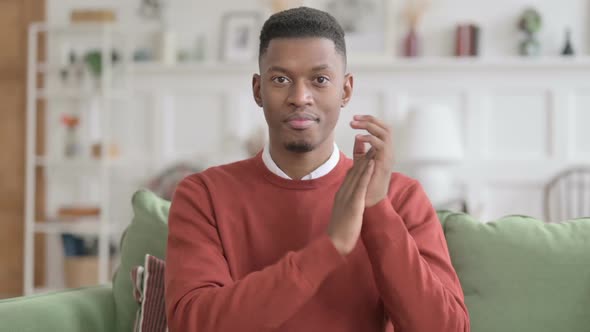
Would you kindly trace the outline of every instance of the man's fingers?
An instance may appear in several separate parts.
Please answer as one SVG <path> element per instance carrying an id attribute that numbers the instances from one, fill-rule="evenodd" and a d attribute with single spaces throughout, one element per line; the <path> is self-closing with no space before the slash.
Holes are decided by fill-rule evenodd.
<path id="1" fill-rule="evenodd" d="M 374 160 L 369 160 L 365 169 L 357 184 L 356 189 L 354 193 L 355 197 L 355 199 L 359 199 L 363 198 L 366 194 L 369 182 L 373 173 L 375 162 Z"/>
<path id="2" fill-rule="evenodd" d="M 360 185 L 362 179 L 368 168 L 370 163 L 375 161 L 370 158 L 366 158 L 366 154 L 362 159 L 357 162 L 358 168 L 357 172 L 355 175 L 354 179 L 352 179 L 350 183 L 351 189 L 350 194 L 353 195 L 358 189 Z"/>
<path id="3" fill-rule="evenodd" d="M 362 159 L 358 160 L 360 161 L 354 163 L 353 165 L 348 171 L 339 191 L 344 195 L 348 195 L 352 192 L 352 188 L 354 188 L 356 181 L 358 177 L 359 171 L 362 165 Z"/>
<path id="4" fill-rule="evenodd" d="M 349 195 L 352 195 L 358 186 L 359 179 L 363 176 L 370 161 L 374 158 L 376 154 L 376 150 L 372 147 L 369 151 L 359 156 L 347 173 L 346 177 L 341 185 L 339 192 L 350 197 Z"/>
<path id="5" fill-rule="evenodd" d="M 353 118 L 353 120 L 358 121 L 367 121 L 372 122 L 385 129 L 388 129 L 388 125 L 384 122 L 378 118 L 371 115 L 355 115 Z"/>
<path id="6" fill-rule="evenodd" d="M 371 147 L 367 153 L 365 155 L 365 159 L 369 160 L 372 159 L 376 156 L 376 152 L 377 152 L 375 148 L 373 147 Z"/>
<path id="7" fill-rule="evenodd" d="M 385 142 L 382 141 L 382 140 L 375 136 L 371 135 L 360 135 L 357 139 L 363 142 L 363 145 L 365 141 L 366 142 L 370 144 L 372 148 L 373 149 L 377 151 L 383 151 L 385 147 Z"/>
<path id="8" fill-rule="evenodd" d="M 349 175 L 350 178 L 347 180 L 345 185 L 343 184 L 342 188 L 343 192 L 348 196 L 346 197 L 351 197 L 354 193 L 358 185 L 358 183 L 365 171 L 369 161 L 370 160 L 364 157 L 361 157 L 353 166 Z"/>
<path id="9" fill-rule="evenodd" d="M 362 141 L 360 137 L 362 135 L 356 135 L 355 138 L 353 150 L 353 159 L 355 163 L 365 154 L 365 145 L 363 141 Z"/>
<path id="10" fill-rule="evenodd" d="M 366 130 L 371 134 L 378 137 L 383 140 L 387 140 L 389 136 L 389 131 L 387 127 L 382 127 L 372 122 L 364 121 L 352 121 L 351 123 L 351 127 L 355 129 L 362 129 Z"/>

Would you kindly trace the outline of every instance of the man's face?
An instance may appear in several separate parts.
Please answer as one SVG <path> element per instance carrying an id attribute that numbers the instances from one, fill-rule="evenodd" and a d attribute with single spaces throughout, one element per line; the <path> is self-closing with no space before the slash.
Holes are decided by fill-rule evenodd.
<path id="1" fill-rule="evenodd" d="M 333 41 L 325 38 L 281 38 L 271 40 L 267 50 L 260 59 L 260 75 L 253 76 L 253 92 L 257 104 L 262 107 L 268 125 L 271 144 L 295 152 L 309 152 L 324 144 L 332 144 L 333 134 L 341 108 L 348 104 L 352 91 L 352 75 L 345 75 L 345 66 L 343 56 L 337 52 Z"/>

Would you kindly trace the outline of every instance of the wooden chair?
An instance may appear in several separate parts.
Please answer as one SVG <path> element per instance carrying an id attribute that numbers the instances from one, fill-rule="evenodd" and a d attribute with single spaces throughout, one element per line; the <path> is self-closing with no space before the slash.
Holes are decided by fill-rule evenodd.
<path id="1" fill-rule="evenodd" d="M 578 166 L 567 169 L 559 173 L 555 176 L 545 185 L 544 192 L 544 205 L 545 221 L 550 222 L 556 222 L 565 221 L 576 218 L 586 217 L 590 217 L 590 165 L 586 166 Z"/>

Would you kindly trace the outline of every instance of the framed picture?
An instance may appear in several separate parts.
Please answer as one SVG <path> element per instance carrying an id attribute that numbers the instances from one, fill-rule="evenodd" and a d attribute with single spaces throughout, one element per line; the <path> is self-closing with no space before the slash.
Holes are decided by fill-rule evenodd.
<path id="1" fill-rule="evenodd" d="M 336 18 L 345 31 L 345 35 L 348 58 L 392 58 L 395 54 L 395 44 L 393 28 L 393 12 L 392 0 L 305 0 L 305 6 L 311 7 L 325 11 L 329 13 Z"/>
<path id="2" fill-rule="evenodd" d="M 261 15 L 257 12 L 230 12 L 222 16 L 220 46 L 220 60 L 227 62 L 250 62 L 257 58 L 258 51 L 258 39 L 262 22 Z"/>

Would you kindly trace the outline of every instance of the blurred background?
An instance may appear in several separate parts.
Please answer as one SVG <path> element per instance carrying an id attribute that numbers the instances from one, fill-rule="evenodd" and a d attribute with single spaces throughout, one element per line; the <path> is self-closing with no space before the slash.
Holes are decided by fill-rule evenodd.
<path id="1" fill-rule="evenodd" d="M 193 0 L 0 0 L 0 176 L 0 298 L 108 282 L 117 263 L 118 241 L 133 216 L 131 198 L 136 189 L 147 188 L 169 200 L 177 182 L 185 176 L 212 166 L 253 156 L 261 149 L 267 137 L 264 115 L 251 98 L 251 75 L 257 71 L 258 33 L 266 17 L 277 11 L 306 4 L 332 13 L 346 29 L 349 64 L 348 71 L 355 75 L 355 91 L 351 102 L 342 112 L 336 138 L 340 149 L 350 156 L 355 132 L 347 126 L 353 114 L 374 114 L 393 126 L 396 161 L 394 169 L 419 179 L 436 208 L 469 213 L 483 223 L 509 214 L 529 215 L 552 223 L 589 215 L 590 141 L 586 135 L 590 119 L 590 3 L 586 0 L 430 0 L 225 0 L 215 1 Z"/>

